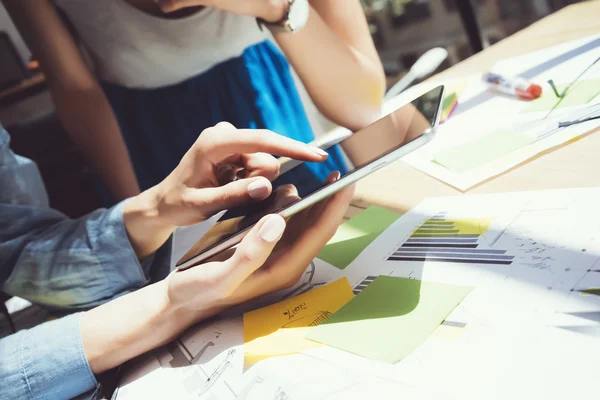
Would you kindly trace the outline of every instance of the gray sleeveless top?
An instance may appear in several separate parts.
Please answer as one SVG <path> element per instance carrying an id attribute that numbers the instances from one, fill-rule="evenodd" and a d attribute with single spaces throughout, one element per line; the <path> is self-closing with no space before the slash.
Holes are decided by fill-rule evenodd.
<path id="1" fill-rule="evenodd" d="M 219 63 L 241 55 L 246 48 L 267 39 L 267 32 L 261 31 L 253 17 L 237 15 L 216 9 L 206 8 L 190 16 L 180 19 L 165 19 L 151 15 L 137 9 L 123 0 L 52 0 L 69 19 L 93 62 L 96 74 L 100 79 L 131 88 L 153 88 L 178 83 L 207 70 Z"/>

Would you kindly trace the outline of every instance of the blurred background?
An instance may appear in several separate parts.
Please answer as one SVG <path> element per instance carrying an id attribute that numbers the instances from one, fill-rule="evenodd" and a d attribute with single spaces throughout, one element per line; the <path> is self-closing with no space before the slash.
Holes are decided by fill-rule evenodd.
<path id="1" fill-rule="evenodd" d="M 580 2 L 576 0 L 361 0 L 370 25 L 371 32 L 386 71 L 389 86 L 403 76 L 420 55 L 434 47 L 442 47 L 448 49 L 449 57 L 440 69 L 447 68 L 454 64 L 520 30 L 549 14 L 569 4 Z"/>
<path id="2" fill-rule="evenodd" d="M 475 53 L 526 27 L 545 16 L 578 0 L 361 0 L 366 15 L 369 22 L 371 33 L 385 68 L 388 87 L 403 77 L 418 58 L 429 49 L 440 46 L 448 50 L 449 56 L 437 71 L 448 68 Z M 54 112 L 54 108 L 45 84 L 44 77 L 4 8 L 0 2 L 0 121 L 11 132 L 13 149 L 18 153 L 34 160 L 38 165 L 49 193 L 51 205 L 71 216 L 77 216 L 100 206 L 94 186 L 94 179 L 88 166 L 66 134 Z"/>

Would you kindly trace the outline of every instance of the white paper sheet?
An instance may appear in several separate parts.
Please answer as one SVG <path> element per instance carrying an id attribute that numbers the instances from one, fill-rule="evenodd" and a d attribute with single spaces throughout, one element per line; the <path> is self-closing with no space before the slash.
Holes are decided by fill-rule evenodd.
<path id="1" fill-rule="evenodd" d="M 556 399 L 593 396 L 596 391 L 595 365 L 600 356 L 600 296 L 586 295 L 582 291 L 600 287 L 600 219 L 595 216 L 600 202 L 600 188 L 592 188 L 493 195 L 438 198 L 428 199 L 399 219 L 363 251 L 359 257 L 344 271 L 357 283 L 365 276 L 383 274 L 474 286 L 474 290 L 421 347 L 399 363 L 392 366 L 358 357 L 333 348 L 325 347 L 310 350 L 309 355 L 358 371 L 363 371 L 383 378 L 405 383 L 421 390 L 436 388 L 452 399 L 528 399 L 533 398 Z M 443 213 L 446 219 L 494 218 L 487 230 L 477 238 L 475 250 L 504 252 L 513 257 L 510 264 L 461 263 L 433 261 L 399 261 L 390 259 L 424 221 Z M 429 248 L 425 252 L 433 253 L 437 251 Z"/>
<path id="2" fill-rule="evenodd" d="M 371 361 L 324 345 L 301 354 L 263 360 L 247 371 L 243 371 L 243 325 L 239 315 L 208 321 L 191 329 L 173 344 L 149 353 L 128 364 L 117 399 L 137 398 L 264 399 L 362 399 L 370 394 L 376 398 L 447 399 L 554 399 L 594 397 L 597 391 L 597 364 L 600 359 L 600 296 L 586 295 L 585 290 L 600 288 L 600 221 L 597 210 L 600 203 L 600 188 L 576 189 L 427 199 L 395 222 L 342 271 L 318 259 L 308 267 L 304 277 L 296 286 L 239 309 L 234 314 L 284 298 L 346 275 L 356 291 L 373 278 L 381 274 L 473 286 L 474 290 L 423 345 L 396 365 Z M 417 227 L 464 219 L 485 221 L 476 237 L 435 238 L 436 246 L 416 247 L 414 253 L 425 253 L 425 261 L 407 260 L 394 256 L 412 252 L 407 243 L 417 243 L 430 237 L 411 237 Z M 439 243 L 458 239 L 470 243 L 470 247 L 439 247 Z M 427 259 L 445 249 L 456 250 L 444 261 Z M 456 262 L 453 253 L 467 260 L 470 255 L 483 262 Z"/>
<path id="3" fill-rule="evenodd" d="M 406 163 L 460 190 L 464 191 L 486 180 L 501 174 L 546 150 L 559 146 L 600 126 L 600 120 L 591 121 L 566 128 L 556 129 L 559 121 L 572 120 L 583 114 L 598 115 L 600 111 L 600 95 L 584 106 L 558 108 L 546 119 L 547 112 L 524 112 L 529 105 L 527 102 L 489 91 L 479 76 L 469 78 L 467 87 L 459 97 L 459 105 L 448 121 L 441 126 L 435 138 L 428 144 L 403 158 Z M 532 81 L 541 85 L 545 93 L 553 93 L 547 81 L 552 78 L 556 83 L 569 82 L 574 79 L 600 56 L 600 35 L 596 35 L 500 62 L 492 70 L 508 76 L 523 75 Z M 505 155 L 474 168 L 461 171 L 454 170 L 434 162 L 437 154 L 502 129 L 520 132 L 537 140 Z M 436 81 L 414 88 L 389 105 L 399 104 L 443 81 Z M 580 79 L 600 79 L 600 62 Z"/>

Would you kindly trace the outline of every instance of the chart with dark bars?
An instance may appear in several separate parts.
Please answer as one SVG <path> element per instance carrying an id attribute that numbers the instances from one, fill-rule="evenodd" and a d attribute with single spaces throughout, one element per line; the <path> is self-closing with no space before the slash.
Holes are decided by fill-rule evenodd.
<path id="1" fill-rule="evenodd" d="M 485 245 L 482 236 L 487 230 L 493 219 L 447 219 L 447 212 L 440 212 L 424 222 L 418 227 L 411 234 L 394 252 L 387 260 L 401 262 L 427 261 L 432 262 L 486 264 L 509 265 L 513 262 L 514 256 L 501 249 L 492 249 Z"/>
<path id="2" fill-rule="evenodd" d="M 353 290 L 354 295 L 358 294 L 371 283 L 378 277 L 376 276 L 366 276 Z"/>

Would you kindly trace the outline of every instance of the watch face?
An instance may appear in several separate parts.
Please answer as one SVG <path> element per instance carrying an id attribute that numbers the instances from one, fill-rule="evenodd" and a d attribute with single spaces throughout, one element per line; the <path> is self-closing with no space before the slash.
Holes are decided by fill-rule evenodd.
<path id="1" fill-rule="evenodd" d="M 289 27 L 292 32 L 300 29 L 304 27 L 308 21 L 310 10 L 310 6 L 308 0 L 294 0 L 290 7 L 288 18 Z"/>

